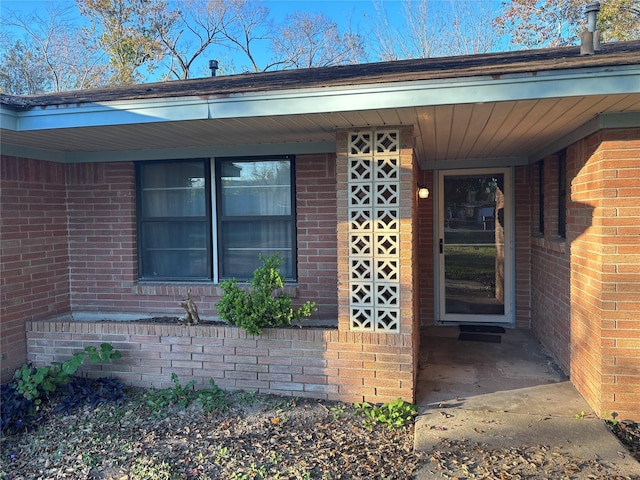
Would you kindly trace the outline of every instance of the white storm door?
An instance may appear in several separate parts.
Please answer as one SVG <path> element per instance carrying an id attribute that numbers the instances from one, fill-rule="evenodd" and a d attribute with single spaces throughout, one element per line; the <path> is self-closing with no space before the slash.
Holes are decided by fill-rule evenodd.
<path id="1" fill-rule="evenodd" d="M 511 170 L 503 168 L 441 171 L 438 175 L 438 223 L 436 243 L 437 269 L 437 305 L 436 312 L 438 323 L 495 324 L 503 325 L 514 324 L 514 271 L 513 228 L 514 224 Z"/>

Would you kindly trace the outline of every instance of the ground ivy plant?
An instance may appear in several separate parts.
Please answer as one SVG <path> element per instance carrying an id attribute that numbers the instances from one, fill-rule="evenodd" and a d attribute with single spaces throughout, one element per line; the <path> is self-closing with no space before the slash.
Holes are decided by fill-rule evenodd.
<path id="1" fill-rule="evenodd" d="M 153 417 L 163 417 L 169 414 L 169 407 L 176 406 L 183 410 L 195 402 L 206 412 L 210 412 L 218 410 L 223 411 L 229 408 L 229 402 L 223 390 L 216 386 L 213 379 L 209 380 L 209 388 L 196 389 L 196 381 L 193 380 L 184 385 L 181 384 L 177 375 L 172 372 L 171 377 L 174 386 L 158 390 L 151 390 L 147 392 L 145 396 L 147 405 L 151 408 Z"/>
<path id="2" fill-rule="evenodd" d="M 313 311 L 317 310 L 314 302 L 308 301 L 294 310 L 292 298 L 284 291 L 285 277 L 279 272 L 282 258 L 278 253 L 266 258 L 260 255 L 260 260 L 264 263 L 253 272 L 253 278 L 249 280 L 247 287 L 239 285 L 235 279 L 223 281 L 220 286 L 224 293 L 216 306 L 219 316 L 230 324 L 244 328 L 251 335 L 261 335 L 263 328 L 268 327 L 291 325 L 292 321 L 297 321 L 310 316 Z"/>
<path id="3" fill-rule="evenodd" d="M 399 398 L 387 403 L 375 405 L 367 402 L 357 403 L 354 404 L 357 412 L 365 417 L 364 423 L 369 426 L 374 422 L 386 424 L 390 428 L 401 428 L 409 424 L 417 414 L 417 407 L 414 405 Z"/>

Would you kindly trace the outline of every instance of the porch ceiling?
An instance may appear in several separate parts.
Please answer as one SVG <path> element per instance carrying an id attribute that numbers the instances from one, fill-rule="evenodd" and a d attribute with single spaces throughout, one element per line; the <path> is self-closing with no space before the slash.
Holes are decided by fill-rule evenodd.
<path id="1" fill-rule="evenodd" d="M 528 100 L 363 110 L 338 112 L 191 120 L 49 129 L 23 131 L 1 130 L 4 153 L 15 154 L 21 147 L 61 153 L 61 161 L 123 160 L 133 158 L 152 158 L 163 149 L 180 156 L 185 149 L 209 149 L 212 156 L 236 146 L 240 154 L 242 146 L 263 146 L 263 153 L 270 153 L 270 147 L 286 145 L 290 152 L 330 150 L 335 140 L 336 129 L 382 126 L 414 125 L 416 155 L 422 168 L 460 160 L 508 159 L 521 161 L 533 161 L 556 146 L 560 147 L 563 140 L 601 114 L 619 113 L 640 117 L 640 94 L 609 94 Z"/>

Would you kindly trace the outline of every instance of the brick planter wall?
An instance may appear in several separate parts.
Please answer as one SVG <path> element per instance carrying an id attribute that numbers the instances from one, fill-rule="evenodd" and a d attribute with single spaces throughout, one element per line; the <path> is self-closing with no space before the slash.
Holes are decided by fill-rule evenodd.
<path id="1" fill-rule="evenodd" d="M 309 397 L 350 402 L 388 402 L 400 397 L 413 402 L 413 366 L 410 337 L 402 335 L 367 333 L 340 332 L 336 329 L 304 328 L 266 329 L 260 337 L 247 336 L 245 331 L 236 327 L 212 325 L 183 326 L 172 324 L 113 322 L 33 321 L 26 324 L 30 361 L 37 365 L 46 365 L 54 361 L 64 361 L 87 346 L 108 342 L 122 352 L 122 358 L 107 364 L 88 364 L 79 371 L 90 377 L 112 376 L 129 385 L 161 388 L 172 386 L 171 373 L 177 374 L 182 384 L 195 380 L 200 387 L 207 387 L 211 377 L 220 388 L 229 390 L 238 389 L 289 396 Z"/>

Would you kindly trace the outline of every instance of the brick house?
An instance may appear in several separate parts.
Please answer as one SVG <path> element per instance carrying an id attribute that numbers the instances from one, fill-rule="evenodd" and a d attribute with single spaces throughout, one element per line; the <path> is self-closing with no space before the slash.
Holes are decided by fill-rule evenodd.
<path id="1" fill-rule="evenodd" d="M 173 372 L 206 385 L 211 377 L 221 387 L 350 401 L 414 400 L 419 352 L 421 326 L 472 324 L 531 329 L 598 414 L 617 411 L 622 419 L 640 417 L 640 41 L 605 45 L 593 55 L 581 55 L 578 47 L 227 76 L 28 97 L 1 96 L 1 374 L 4 383 L 23 362 L 45 363 L 63 359 L 84 346 L 109 341 L 124 353 L 120 361 L 93 369 L 113 374 L 131 384 L 165 386 Z M 289 290 L 298 301 L 313 300 L 318 306 L 310 328 L 268 329 L 261 338 L 248 336 L 240 329 L 212 323 L 190 326 L 125 321 L 182 313 L 179 303 L 189 290 L 204 318 L 215 319 L 222 278 L 247 278 L 257 263 L 257 253 L 281 252 Z"/>

